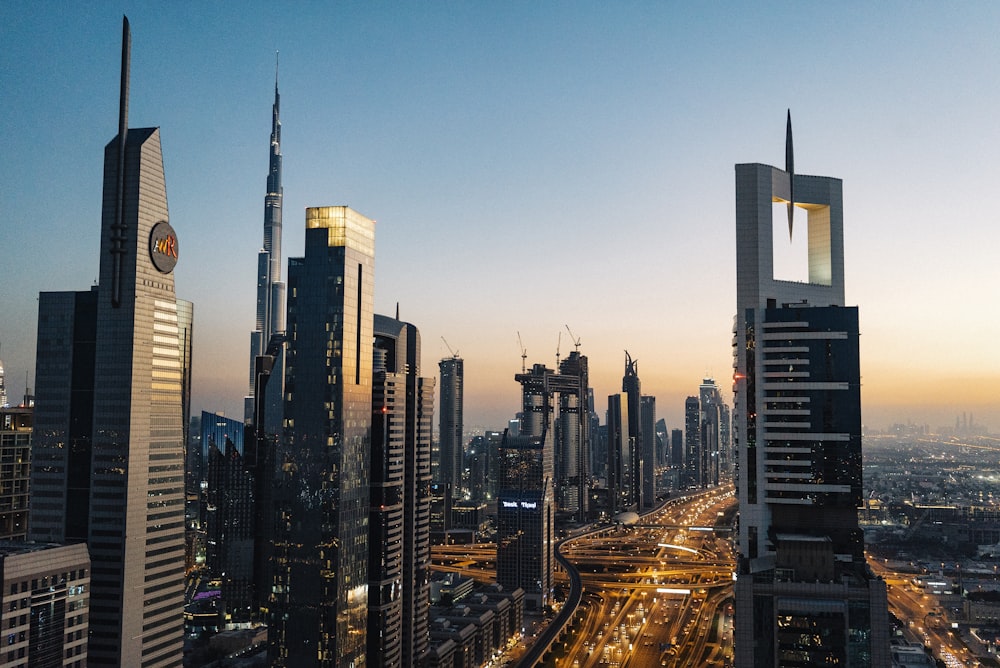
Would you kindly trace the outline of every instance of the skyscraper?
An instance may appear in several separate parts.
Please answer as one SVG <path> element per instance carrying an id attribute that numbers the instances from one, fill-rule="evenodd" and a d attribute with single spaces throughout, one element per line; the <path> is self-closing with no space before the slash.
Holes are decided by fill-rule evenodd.
<path id="1" fill-rule="evenodd" d="M 211 576 L 220 580 L 222 597 L 231 620 L 235 622 L 245 622 L 257 615 L 254 576 L 254 547 L 256 531 L 255 480 L 246 462 L 244 443 L 244 422 L 203 411 L 201 415 L 202 436 L 201 441 L 207 466 L 207 489 L 205 518 L 206 542 L 206 566 Z"/>
<path id="2" fill-rule="evenodd" d="M 627 467 L 629 444 L 632 440 L 629 430 L 628 413 L 628 405 L 629 399 L 627 394 L 608 395 L 608 406 L 606 418 L 608 513 L 612 516 L 629 509 L 626 471 Z"/>
<path id="3" fill-rule="evenodd" d="M 273 584 L 269 613 L 269 655 L 272 666 L 304 666 L 365 665 L 367 636 L 369 483 L 373 350 L 374 222 L 345 206 L 306 208 L 305 256 L 289 261 L 288 339 L 284 412 L 285 434 L 275 456 L 273 490 L 275 521 L 273 552 Z"/>
<path id="4" fill-rule="evenodd" d="M 538 610 L 548 604 L 551 594 L 554 563 L 553 506 L 553 444 L 551 418 L 547 416 L 539 434 L 514 436 L 505 431 L 498 458 L 497 529 L 497 582 L 509 591 L 522 588 L 529 606 Z M 551 411 L 543 405 L 536 415 L 551 416 Z M 551 395 L 546 393 L 540 396 L 547 402 Z"/>
<path id="5" fill-rule="evenodd" d="M 549 377 L 549 389 L 558 394 L 558 428 L 556 438 L 555 481 L 557 480 L 557 506 L 560 512 L 580 522 L 586 521 L 588 502 L 590 431 L 590 417 L 588 399 L 590 395 L 588 363 L 588 358 L 575 350 L 559 363 L 559 373 Z"/>
<path id="6" fill-rule="evenodd" d="M 588 454 L 590 437 L 590 416 L 587 400 L 589 396 L 588 359 L 575 350 L 560 362 L 558 374 L 541 364 L 535 364 L 530 370 L 515 375 L 515 380 L 521 384 L 522 406 L 518 435 L 542 437 L 550 429 L 553 442 L 553 492 L 557 510 L 562 518 L 584 521 L 587 511 Z"/>
<path id="7" fill-rule="evenodd" d="M 702 477 L 701 440 L 700 433 L 701 429 L 700 406 L 699 396 L 688 396 L 685 401 L 685 428 L 684 432 L 685 442 L 684 465 L 685 472 L 684 477 L 689 485 L 699 485 Z"/>
<path id="8" fill-rule="evenodd" d="M 439 361 L 440 380 L 439 439 L 439 482 L 446 485 L 445 499 L 452 499 L 462 487 L 463 453 L 463 424 L 464 360 L 456 355 Z M 450 503 L 446 503 L 446 527 L 450 527 Z"/>
<path id="9" fill-rule="evenodd" d="M 368 656 L 379 657 L 380 666 L 416 666 L 428 647 L 429 572 L 430 560 L 430 452 L 432 435 L 434 379 L 420 377 L 420 335 L 415 325 L 377 314 L 373 323 L 375 332 L 373 377 L 369 590 Z"/>
<path id="10" fill-rule="evenodd" d="M 24 540 L 28 528 L 29 486 L 31 459 L 31 444 L 33 408 L 23 407 L 11 408 L 0 406 L 0 461 L 3 465 L 3 470 L 0 476 L 0 496 L 3 500 L 0 506 L 0 540 Z"/>
<path id="11" fill-rule="evenodd" d="M 704 378 L 699 388 L 700 418 L 699 436 L 700 443 L 699 458 L 700 456 L 699 469 L 701 476 L 698 482 L 700 487 L 705 488 L 718 485 L 720 476 L 720 431 L 721 427 L 720 408 L 722 404 L 721 393 L 713 378 Z"/>
<path id="12" fill-rule="evenodd" d="M 656 504 L 656 470 L 657 462 L 656 443 L 657 439 L 655 427 L 656 417 L 655 397 L 646 395 L 640 397 L 640 432 L 643 436 L 641 444 L 641 458 L 642 462 L 640 486 L 640 511 L 651 510 Z"/>
<path id="13" fill-rule="evenodd" d="M 735 406 L 734 432 L 738 455 L 737 489 L 740 511 L 735 632 L 737 666 L 887 666 L 889 662 L 885 582 L 873 576 L 865 560 L 857 516 L 862 494 L 859 340 L 857 308 L 844 306 L 843 218 L 841 180 L 793 173 L 790 116 L 787 130 L 785 170 L 759 164 L 736 165 L 737 286 Z M 807 210 L 808 282 L 781 281 L 773 278 L 773 204 L 785 204 L 791 235 L 795 211 Z"/>
<path id="14" fill-rule="evenodd" d="M 249 392 L 245 402 L 245 421 L 252 421 L 256 380 L 255 361 L 257 356 L 265 354 L 273 335 L 284 331 L 285 303 L 285 285 L 281 280 L 282 203 L 283 198 L 281 140 L 280 103 L 276 64 L 274 99 L 272 110 L 272 126 L 270 138 L 269 161 L 264 208 L 263 246 L 258 255 L 256 312 L 255 329 L 251 334 L 249 369 Z"/>
<path id="15" fill-rule="evenodd" d="M 629 429 L 628 458 L 623 480 L 624 487 L 627 491 L 627 504 L 629 508 L 642 509 L 642 483 L 644 472 L 643 451 L 645 434 L 643 433 L 641 415 L 641 385 L 637 370 L 637 363 L 626 350 L 625 370 L 622 383 L 622 391 L 628 397 L 627 418 Z"/>
<path id="16" fill-rule="evenodd" d="M 92 562 L 89 665 L 179 666 L 182 658 L 184 567 L 184 368 L 178 303 L 175 296 L 173 270 L 179 255 L 177 236 L 169 223 L 158 128 L 127 129 L 130 33 L 127 18 L 123 23 L 122 72 L 118 134 L 105 148 L 99 285 L 86 292 L 40 294 L 36 377 L 37 395 L 29 538 L 39 541 L 87 541 Z"/>

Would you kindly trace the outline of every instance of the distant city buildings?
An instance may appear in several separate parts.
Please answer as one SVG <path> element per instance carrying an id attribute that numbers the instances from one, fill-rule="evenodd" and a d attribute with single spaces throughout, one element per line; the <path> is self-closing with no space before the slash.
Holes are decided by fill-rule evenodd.
<path id="1" fill-rule="evenodd" d="M 87 665 L 180 666 L 182 653 L 185 548 L 184 533 L 184 421 L 190 323 L 190 308 L 175 297 L 173 270 L 179 255 L 178 237 L 169 223 L 158 128 L 127 129 L 127 111 L 130 34 L 127 19 L 123 25 L 122 88 L 118 134 L 105 148 L 99 284 L 85 292 L 53 292 L 40 294 L 36 369 L 37 399 L 34 428 L 29 539 L 46 542 L 87 542 L 92 563 Z"/>
<path id="2" fill-rule="evenodd" d="M 273 550 L 273 581 L 269 613 L 269 658 L 273 666 L 363 665 L 367 648 L 369 479 L 372 397 L 374 266 L 374 222 L 348 207 L 306 208 L 305 256 L 288 262 L 288 337 L 283 440 L 276 451 L 272 494 L 275 510 Z"/>
<path id="3" fill-rule="evenodd" d="M 790 117 L 784 170 L 760 164 L 736 165 L 737 285 L 736 347 L 736 438 L 738 451 L 739 553 L 736 584 L 735 653 L 737 667 L 792 666 L 888 666 L 888 634 L 885 582 L 873 576 L 866 562 L 857 511 L 862 500 L 860 380 L 857 308 L 844 306 L 843 208 L 840 179 L 795 174 L 792 167 Z M 775 280 L 772 255 L 772 214 L 775 201 L 786 204 L 790 234 L 795 211 L 808 210 L 809 280 L 804 283 Z"/>

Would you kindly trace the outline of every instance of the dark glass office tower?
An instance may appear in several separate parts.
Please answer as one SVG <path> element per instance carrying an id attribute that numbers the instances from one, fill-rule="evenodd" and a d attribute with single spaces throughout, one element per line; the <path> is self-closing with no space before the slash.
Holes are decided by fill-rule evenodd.
<path id="1" fill-rule="evenodd" d="M 656 445 L 657 437 L 655 428 L 656 420 L 656 412 L 655 397 L 646 395 L 640 397 L 640 431 L 643 436 L 640 453 L 642 462 L 640 486 L 640 509 L 644 511 L 652 509 L 656 502 L 656 481 L 657 453 Z"/>
<path id="2" fill-rule="evenodd" d="M 628 509 L 628 496 L 625 476 L 628 458 L 628 445 L 631 441 L 628 419 L 628 394 L 623 394 L 608 395 L 608 405 L 606 421 L 608 512 L 611 517 Z"/>
<path id="3" fill-rule="evenodd" d="M 430 560 L 430 455 L 433 408 L 434 379 L 420 377 L 420 337 L 416 326 L 385 316 L 375 315 L 371 479 L 368 655 L 380 657 L 380 665 L 416 666 L 428 647 L 429 572 Z"/>
<path id="4" fill-rule="evenodd" d="M 700 400 L 698 396 L 688 396 L 685 401 L 685 430 L 684 477 L 688 485 L 699 485 L 702 478 L 701 434 Z"/>
<path id="5" fill-rule="evenodd" d="M 737 294 L 734 434 L 738 456 L 739 550 L 736 584 L 735 653 L 737 666 L 751 668 L 774 666 L 889 666 L 886 583 L 873 576 L 865 560 L 857 514 L 862 498 L 861 415 L 858 310 L 844 305 L 844 274 L 842 185 L 840 179 L 794 174 L 792 167 L 789 120 L 785 170 L 759 164 L 736 165 Z M 772 214 L 775 202 L 786 206 L 791 234 L 796 212 L 806 225 L 809 270 L 807 283 L 774 279 Z"/>
<path id="6" fill-rule="evenodd" d="M 123 28 L 122 81 L 118 134 L 105 148 L 99 285 L 85 293 L 41 293 L 39 301 L 36 415 L 29 538 L 39 541 L 87 541 L 92 563 L 88 665 L 179 666 L 182 658 L 184 567 L 184 412 L 185 368 L 182 328 L 191 315 L 180 311 L 175 295 L 173 270 L 179 254 L 178 238 L 169 224 L 159 129 L 127 129 L 127 115 L 130 36 L 126 19 Z"/>
<path id="7" fill-rule="evenodd" d="M 450 495 L 446 492 L 446 499 L 456 498 L 462 489 L 463 455 L 463 440 L 464 360 L 456 356 L 439 360 L 440 380 L 440 406 L 438 439 L 439 443 L 439 464 L 438 468 L 439 482 L 449 487 Z M 450 527 L 450 517 L 445 517 L 446 527 Z M 450 516 L 450 506 L 445 513 Z"/>
<path id="8" fill-rule="evenodd" d="M 508 592 L 522 587 L 528 607 L 539 609 L 548 604 L 551 595 L 554 561 L 552 466 L 552 430 L 550 426 L 537 436 L 511 436 L 506 431 L 498 456 L 499 471 L 497 505 L 497 580 Z"/>
<path id="9" fill-rule="evenodd" d="M 642 484 L 644 463 L 642 455 L 645 436 L 642 431 L 641 410 L 641 384 L 637 370 L 637 363 L 626 350 L 626 361 L 622 387 L 622 391 L 628 398 L 627 420 L 629 429 L 628 433 L 629 439 L 627 445 L 628 455 L 623 480 L 623 485 L 627 495 L 627 505 L 629 509 L 642 509 Z"/>
<path id="10" fill-rule="evenodd" d="M 289 261 L 288 339 L 283 440 L 275 453 L 273 586 L 269 615 L 269 655 L 273 666 L 360 666 L 366 663 L 368 584 L 369 468 L 372 407 L 374 222 L 345 206 L 306 208 L 305 256 Z"/>
<path id="11" fill-rule="evenodd" d="M 247 622 L 257 614 L 254 577 L 254 544 L 256 531 L 255 480 L 246 461 L 244 443 L 244 422 L 203 411 L 201 415 L 202 435 L 201 439 L 207 463 L 207 489 L 205 517 L 206 543 L 206 564 L 209 574 L 221 581 L 221 592 L 227 613 L 233 622 Z"/>

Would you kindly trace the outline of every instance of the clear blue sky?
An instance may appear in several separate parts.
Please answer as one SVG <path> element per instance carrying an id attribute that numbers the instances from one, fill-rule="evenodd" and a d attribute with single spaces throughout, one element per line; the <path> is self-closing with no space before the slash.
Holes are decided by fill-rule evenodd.
<path id="1" fill-rule="evenodd" d="M 25 371 L 33 378 L 38 291 L 87 289 L 97 275 L 103 146 L 116 134 L 121 14 L 128 14 L 133 29 L 131 127 L 161 126 L 171 223 L 179 234 L 178 296 L 196 302 L 194 408 L 240 414 L 254 310 L 256 252 L 260 248 L 275 51 L 280 51 L 284 166 L 284 248 L 286 257 L 302 254 L 305 206 L 346 204 L 377 221 L 376 307 L 382 313 L 400 312 L 423 332 L 423 374 L 436 376 L 444 338 L 466 359 L 466 425 L 501 426 L 518 408 L 519 330 L 531 362 L 554 363 L 558 335 L 563 354 L 572 349 L 565 324 L 581 339 L 601 412 L 608 394 L 619 391 L 626 348 L 638 360 L 644 393 L 654 394 L 669 427 L 680 427 L 684 396 L 695 393 L 703 373 L 714 375 L 730 397 L 732 316 L 735 308 L 734 163 L 783 164 L 785 108 L 793 109 L 797 172 L 844 178 L 847 302 L 861 307 L 864 417 L 874 427 L 896 420 L 948 425 L 963 410 L 1000 431 L 1000 315 L 998 301 L 1000 215 L 990 199 L 1000 184 L 1000 3 L 528 3 L 0 2 L 0 148 L 0 266 L 2 270 L 0 341 L 12 399 L 23 393 Z"/>

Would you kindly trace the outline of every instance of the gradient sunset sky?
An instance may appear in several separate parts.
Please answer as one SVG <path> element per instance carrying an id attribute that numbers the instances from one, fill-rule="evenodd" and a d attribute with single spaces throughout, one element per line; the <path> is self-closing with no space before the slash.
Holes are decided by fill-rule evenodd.
<path id="1" fill-rule="evenodd" d="M 9 394 L 15 402 L 33 378 L 38 291 L 88 289 L 98 274 L 103 147 L 117 132 L 121 15 L 128 14 L 133 36 L 130 127 L 161 127 L 171 224 L 180 236 L 177 296 L 195 302 L 194 411 L 215 410 L 241 417 L 254 315 L 256 255 L 261 243 L 275 54 L 279 50 L 283 132 L 285 257 L 302 255 L 305 207 L 345 204 L 376 220 L 376 310 L 415 323 L 423 336 L 422 374 L 437 376 L 437 360 L 449 354 L 441 336 L 466 359 L 466 426 L 501 427 L 518 410 L 519 330 L 531 362 L 554 365 L 559 335 L 562 356 L 573 349 L 565 324 L 581 339 L 602 420 L 608 394 L 620 391 L 625 348 L 637 359 L 643 393 L 656 395 L 658 415 L 682 429 L 683 401 L 708 373 L 731 401 L 731 329 L 735 306 L 734 163 L 784 164 L 785 108 L 792 108 L 796 172 L 844 179 L 847 304 L 860 306 L 864 423 L 879 428 L 897 420 L 948 426 L 964 411 L 1000 431 L 1000 214 L 990 198 L 1000 190 L 1000 3 L 695 3 L 649 2 L 360 3 L 30 2 L 0 2 L 0 264 L 2 275 L 0 341 Z"/>

